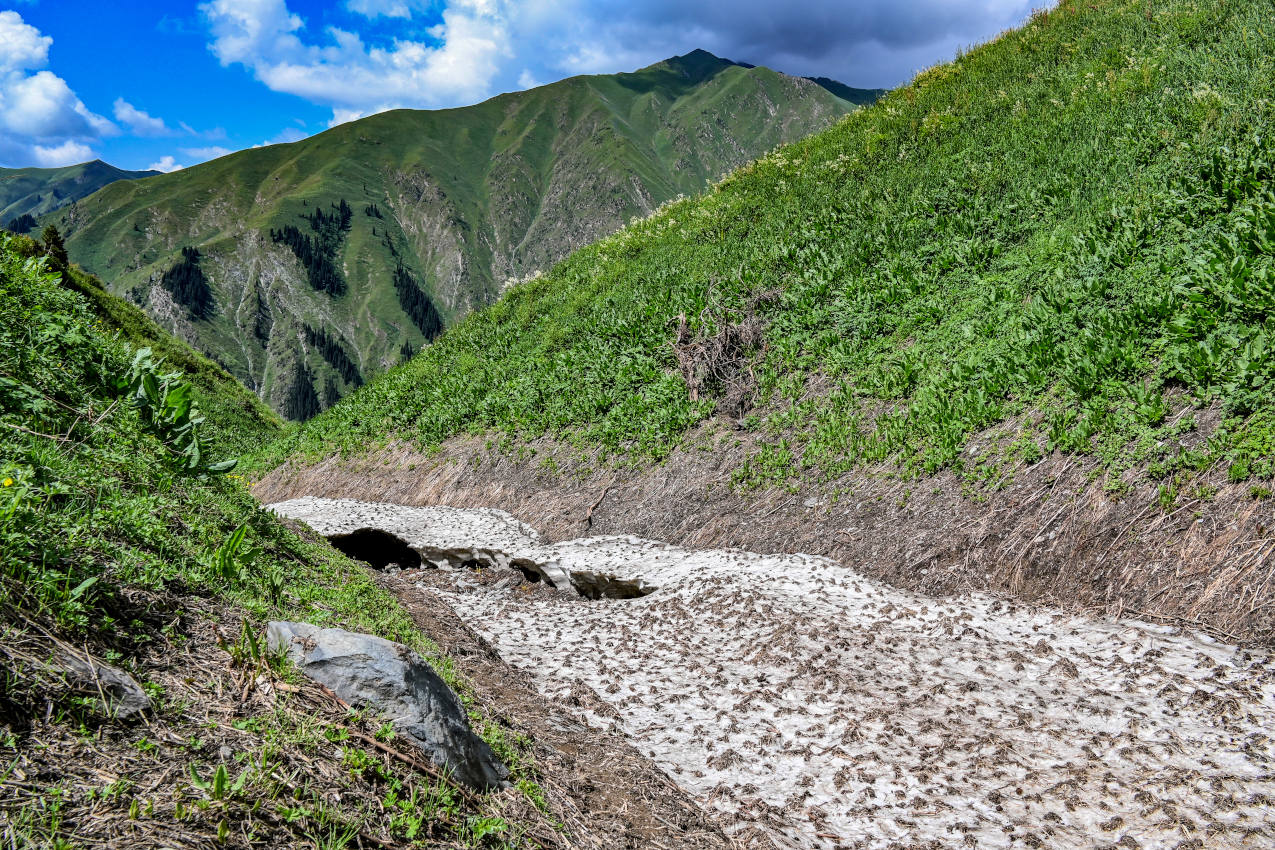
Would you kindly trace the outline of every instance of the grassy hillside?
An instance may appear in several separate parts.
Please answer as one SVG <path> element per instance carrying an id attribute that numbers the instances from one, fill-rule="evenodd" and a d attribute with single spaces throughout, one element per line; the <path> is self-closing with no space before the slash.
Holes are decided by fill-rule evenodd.
<path id="1" fill-rule="evenodd" d="M 415 627 L 407 612 L 360 567 L 317 539 L 300 536 L 256 503 L 243 479 L 225 469 L 226 446 L 188 428 L 190 377 L 147 359 L 104 325 L 88 301 L 20 252 L 12 238 L 0 235 L 0 635 L 0 831 L 8 847 L 100 846 L 122 840 L 227 846 L 346 846 L 355 835 L 407 847 L 414 840 L 449 847 L 529 846 L 528 829 L 556 837 L 522 751 L 470 696 L 470 717 L 515 772 L 518 790 L 488 798 L 384 755 L 400 745 L 375 715 L 347 711 L 262 651 L 257 641 L 266 618 L 301 619 L 379 634 L 415 646 L 462 692 L 452 666 Z M 144 723 L 119 719 L 98 700 L 110 683 L 77 684 L 56 659 L 68 653 L 120 668 L 142 685 L 153 703 Z"/>
<path id="2" fill-rule="evenodd" d="M 252 393 L 215 363 L 164 331 L 140 308 L 108 292 L 101 280 L 73 266 L 58 280 L 63 287 L 79 294 L 94 317 L 97 331 L 111 335 L 132 349 L 149 348 L 165 367 L 182 372 L 191 383 L 194 402 L 205 417 L 204 433 L 227 452 L 238 455 L 248 451 L 277 436 L 282 426 L 281 420 Z M 22 256 L 32 258 L 41 255 L 41 244 L 24 237 L 14 237 L 11 242 L 12 249 Z"/>
<path id="3" fill-rule="evenodd" d="M 160 323 L 217 360 L 280 411 L 302 417 L 419 349 L 438 329 L 496 298 L 507 280 L 525 277 L 679 194 L 699 194 L 710 180 L 780 144 L 826 127 L 855 106 L 818 84 L 696 52 L 630 74 L 578 77 L 461 109 L 391 112 L 350 123 L 297 143 L 250 150 L 144 182 L 116 184 L 78 204 L 74 213 L 49 217 L 65 232 L 72 258 L 144 306 Z M 186 246 L 201 251 L 194 289 L 165 285 L 164 275 L 180 268 Z M 317 216 L 335 216 L 342 200 L 349 212 L 325 231 Z M 313 339 L 327 334 L 326 353 Z"/>
<path id="4" fill-rule="evenodd" d="M 37 218 L 85 197 L 111 183 L 121 180 L 132 180 L 159 174 L 153 171 L 125 171 L 98 160 L 59 168 L 0 168 L 0 226 L 7 226 L 16 219 L 26 216 Z"/>
<path id="5" fill-rule="evenodd" d="M 1275 305 L 1275 202 L 1271 182 L 1275 34 L 1264 2 L 1064 2 L 1017 30 L 929 72 L 830 129 L 738 171 L 701 199 L 682 201 L 582 251 L 455 327 L 432 347 L 298 430 L 269 459 L 358 452 L 391 434 L 429 446 L 459 433 L 496 431 L 515 443 L 548 433 L 592 451 L 660 459 L 698 422 L 718 414 L 760 433 L 761 446 L 736 473 L 739 484 L 826 480 L 863 464 L 887 461 L 917 473 L 949 466 L 980 476 L 1007 458 L 1030 460 L 1054 449 L 1101 457 L 1114 489 L 1128 485 L 1117 473 L 1138 468 L 1162 480 L 1170 498 L 1176 471 L 1225 463 L 1235 479 L 1272 474 L 1275 352 L 1268 322 Z M 1175 437 L 1195 425 L 1190 413 L 1168 417 L 1186 401 L 1218 411 L 1225 420 L 1205 447 L 1188 452 Z"/>

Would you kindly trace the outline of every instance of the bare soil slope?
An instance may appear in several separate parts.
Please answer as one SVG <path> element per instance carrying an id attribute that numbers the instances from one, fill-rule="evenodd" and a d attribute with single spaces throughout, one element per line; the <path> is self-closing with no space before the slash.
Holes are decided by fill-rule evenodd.
<path id="1" fill-rule="evenodd" d="M 1275 636 L 1275 543 L 1271 502 L 1248 484 L 1229 484 L 1224 469 L 1212 469 L 1177 485 L 1183 496 L 1169 511 L 1160 507 L 1158 485 L 1139 475 L 1133 491 L 1114 495 L 1091 459 L 1053 454 L 1036 463 L 1002 470 L 1000 480 L 975 486 L 952 473 L 902 480 L 887 469 L 857 471 L 821 488 L 744 490 L 732 486 L 732 473 L 751 449 L 749 435 L 716 421 L 696 431 L 665 463 L 613 470 L 581 462 L 573 451 L 542 439 L 521 459 L 501 454 L 477 439 L 452 439 L 435 455 L 394 444 L 353 459 L 330 458 L 314 465 L 280 467 L 258 482 L 255 493 L 265 503 L 310 495 L 420 505 L 500 508 L 539 529 L 551 541 L 590 534 L 630 534 L 694 548 L 736 547 L 764 553 L 799 551 L 826 556 L 898 587 L 935 594 L 981 591 L 1078 610 L 1096 610 L 1203 628 L 1234 641 L 1269 643 Z M 1182 439 L 1186 445 L 1204 442 L 1217 418 L 1205 410 L 1197 430 Z"/>

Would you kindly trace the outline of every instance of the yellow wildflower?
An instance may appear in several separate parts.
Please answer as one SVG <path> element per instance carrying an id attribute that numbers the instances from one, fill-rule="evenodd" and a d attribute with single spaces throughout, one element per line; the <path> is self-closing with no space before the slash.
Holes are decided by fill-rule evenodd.
<path id="1" fill-rule="evenodd" d="M 10 477 L 6 477 L 2 482 L 4 487 L 9 487 L 14 484 L 14 480 Z"/>

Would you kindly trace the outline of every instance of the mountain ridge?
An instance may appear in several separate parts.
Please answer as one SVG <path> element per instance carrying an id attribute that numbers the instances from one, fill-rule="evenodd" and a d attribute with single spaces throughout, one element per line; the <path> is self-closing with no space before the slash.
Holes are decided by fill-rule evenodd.
<path id="1" fill-rule="evenodd" d="M 426 343 L 434 331 L 496 298 L 506 283 L 545 270 L 565 252 L 593 241 L 678 195 L 699 193 L 711 180 L 776 146 L 827 126 L 857 107 L 810 81 L 717 58 L 705 51 L 672 58 L 632 73 L 574 77 L 528 91 L 502 94 L 474 106 L 432 111 L 394 110 L 360 119 L 298 142 L 248 150 L 134 185 L 116 184 L 47 219 L 63 229 L 72 258 L 145 307 L 161 323 L 223 364 L 276 409 L 302 419 Z M 191 310 L 162 284 L 188 247 L 196 247 L 212 310 Z M 330 359 L 308 341 L 328 334 Z M 357 365 L 359 377 L 333 366 L 332 359 Z M 328 217 L 343 204 L 350 210 L 334 223 Z"/>
<path id="2" fill-rule="evenodd" d="M 28 216 L 38 218 L 84 198 L 101 188 L 119 180 L 133 180 L 159 175 L 159 171 L 130 171 L 116 167 L 98 158 L 84 163 L 54 168 L 0 168 L 0 225 L 7 225 Z"/>

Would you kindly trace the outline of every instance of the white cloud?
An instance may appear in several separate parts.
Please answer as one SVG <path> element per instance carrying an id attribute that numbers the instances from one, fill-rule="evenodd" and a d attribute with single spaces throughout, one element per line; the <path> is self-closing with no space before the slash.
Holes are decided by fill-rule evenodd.
<path id="1" fill-rule="evenodd" d="M 431 107 L 467 103 L 486 95 L 505 58 L 512 55 L 504 17 L 497 5 L 489 0 L 455 0 L 442 13 L 442 21 L 429 30 L 430 42 L 395 38 L 388 46 L 368 46 L 358 33 L 333 27 L 326 28 L 324 44 L 306 43 L 296 34 L 304 28 L 304 21 L 288 9 L 285 0 L 211 0 L 199 6 L 213 35 L 210 48 L 223 65 L 242 64 L 273 91 L 293 94 L 333 109 L 333 124 L 396 107 Z M 402 5 L 393 0 L 356 0 L 367 13 L 387 14 Z"/>
<path id="2" fill-rule="evenodd" d="M 259 148 L 277 144 L 283 144 L 295 142 L 307 138 L 308 134 L 295 127 L 287 127 L 272 137 L 252 146 L 254 148 Z"/>
<path id="3" fill-rule="evenodd" d="M 189 158 L 202 162 L 218 158 L 234 152 L 232 149 L 220 146 L 206 146 L 208 147 L 186 148 L 181 148 L 181 152 Z"/>
<path id="4" fill-rule="evenodd" d="M 59 145 L 48 147 L 40 145 L 33 145 L 32 151 L 35 164 L 41 167 L 58 167 L 75 164 L 87 161 L 93 158 L 93 150 L 87 146 L 72 140 L 68 140 Z"/>
<path id="5" fill-rule="evenodd" d="M 116 128 L 110 121 L 89 111 L 69 87 L 63 79 L 45 69 L 29 76 L 21 72 L 12 73 L 0 81 L 0 129 L 20 136 L 43 140 L 68 137 L 93 138 L 115 132 Z"/>
<path id="6" fill-rule="evenodd" d="M 277 144 L 297 142 L 307 137 L 308 134 L 296 127 L 289 127 L 284 129 L 270 139 L 266 141 L 266 144 Z"/>
<path id="7" fill-rule="evenodd" d="M 127 126 L 133 134 L 141 136 L 165 136 L 173 134 L 161 118 L 156 118 L 137 108 L 122 98 L 117 98 L 113 105 L 114 117 Z"/>
<path id="8" fill-rule="evenodd" d="M 301 42 L 291 34 L 303 27 L 302 18 L 288 11 L 284 0 L 210 0 L 199 7 L 207 22 L 214 38 L 209 47 L 223 65 L 242 63 L 249 66 L 268 57 L 292 56 L 302 50 Z"/>
<path id="9" fill-rule="evenodd" d="M 146 170 L 158 171 L 167 173 L 183 169 L 183 166 L 177 163 L 172 155 L 165 155 L 159 160 L 147 166 Z"/>
<path id="10" fill-rule="evenodd" d="M 369 110 L 359 109 L 349 109 L 337 107 L 333 111 L 333 115 L 327 125 L 329 128 L 360 119 L 380 110 L 376 109 Z"/>
<path id="11" fill-rule="evenodd" d="M 20 14 L 14 11 L 2 11 L 0 15 L 0 73 L 40 68 L 47 64 L 49 48 L 52 44 L 52 38 L 41 34 L 39 30 L 25 23 Z"/>
<path id="12" fill-rule="evenodd" d="M 209 48 L 225 66 L 241 65 L 268 87 L 332 109 L 331 126 L 395 107 L 430 108 L 467 105 L 497 92 L 529 88 L 564 75 L 632 70 L 700 47 L 728 59 L 764 65 L 794 74 L 828 76 L 856 86 L 892 86 L 906 81 L 915 70 L 951 58 L 960 47 L 983 41 L 1022 21 L 1031 9 L 1054 0 L 813 0 L 791 5 L 760 0 L 342 0 L 345 25 L 312 27 L 283 0 L 203 0 L 200 10 L 209 32 Z M 380 22 L 363 30 L 360 20 Z M 386 30 L 399 36 L 387 41 Z"/>
<path id="13" fill-rule="evenodd" d="M 45 69 L 53 40 L 25 22 L 17 11 L 0 11 L 0 148 L 6 164 L 66 164 L 93 158 L 92 142 L 119 131 L 109 119 L 90 111 L 61 77 Z"/>
<path id="14" fill-rule="evenodd" d="M 414 11 L 423 11 L 429 7 L 430 3 L 426 0 L 360 0 L 346 0 L 346 8 L 355 13 L 373 19 L 380 17 L 401 18 L 406 19 L 411 17 Z"/>

